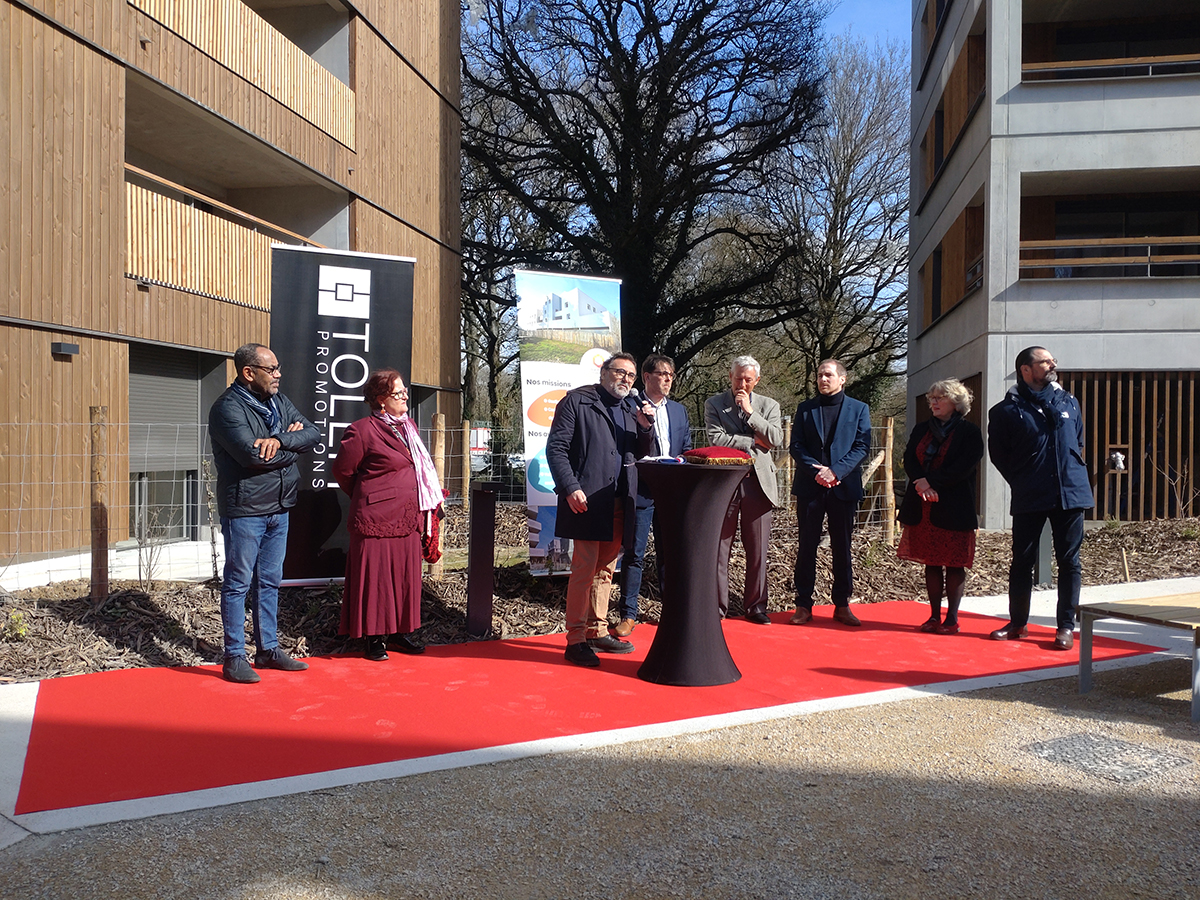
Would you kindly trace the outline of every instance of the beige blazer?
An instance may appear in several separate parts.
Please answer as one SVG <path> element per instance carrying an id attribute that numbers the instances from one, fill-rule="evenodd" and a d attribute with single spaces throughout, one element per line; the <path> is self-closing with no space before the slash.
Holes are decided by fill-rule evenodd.
<path id="1" fill-rule="evenodd" d="M 764 493 L 774 506 L 780 506 L 776 473 L 777 469 L 771 450 L 781 446 L 784 438 L 779 404 L 774 400 L 757 393 L 751 395 L 752 414 L 748 418 L 743 417 L 741 409 L 735 405 L 732 391 L 728 391 L 710 398 L 705 402 L 705 421 L 709 442 L 713 445 L 734 448 L 749 452 L 753 458 L 753 468 Z M 763 449 L 755 443 L 755 434 L 763 437 L 772 449 Z"/>

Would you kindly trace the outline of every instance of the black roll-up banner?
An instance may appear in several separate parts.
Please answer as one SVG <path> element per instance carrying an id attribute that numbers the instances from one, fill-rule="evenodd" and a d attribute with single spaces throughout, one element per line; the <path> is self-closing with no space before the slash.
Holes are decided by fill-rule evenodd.
<path id="1" fill-rule="evenodd" d="M 294 581 L 344 577 L 349 542 L 346 527 L 348 501 L 330 474 L 344 428 L 370 411 L 361 394 L 370 372 L 387 366 L 399 370 L 409 384 L 411 369 L 414 259 L 275 245 L 272 250 L 271 347 L 282 368 L 280 390 L 321 430 L 322 442 L 312 453 L 300 455 L 300 499 L 290 515 L 288 545 L 284 571 L 285 580 Z"/>

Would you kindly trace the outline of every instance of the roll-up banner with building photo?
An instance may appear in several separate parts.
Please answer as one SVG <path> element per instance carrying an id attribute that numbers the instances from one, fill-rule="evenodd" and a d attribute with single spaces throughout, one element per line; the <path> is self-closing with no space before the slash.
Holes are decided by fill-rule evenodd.
<path id="1" fill-rule="evenodd" d="M 527 503 L 531 575 L 546 575 L 570 571 L 570 542 L 554 536 L 557 501 L 545 454 L 546 441 L 556 405 L 572 387 L 597 383 L 602 362 L 620 349 L 620 280 L 613 279 L 517 270 L 514 274 L 521 358 L 522 403 L 524 414 Z"/>
<path id="2" fill-rule="evenodd" d="M 282 368 L 280 389 L 320 430 L 323 440 L 314 451 L 299 456 L 300 496 L 290 518 L 284 578 L 294 583 L 343 578 L 349 542 L 346 521 L 349 500 L 339 489 L 330 472 L 345 427 L 370 412 L 361 392 L 371 371 L 388 366 L 399 370 L 408 384 L 411 372 L 414 259 L 275 244 L 272 251 L 271 346 Z"/>

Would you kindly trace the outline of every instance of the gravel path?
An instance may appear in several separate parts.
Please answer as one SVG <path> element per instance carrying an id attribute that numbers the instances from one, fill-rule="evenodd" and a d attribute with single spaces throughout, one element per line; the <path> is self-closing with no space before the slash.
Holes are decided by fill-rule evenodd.
<path id="1" fill-rule="evenodd" d="M 1099 674 L 1093 692 L 1080 696 L 1071 678 L 796 717 L 696 734 L 417 776 L 234 806 L 28 838 L 0 853 L 0 898 L 111 898 L 303 900 L 310 898 L 839 898 L 1200 898 L 1200 729 L 1189 721 L 1190 661 L 1173 659 Z"/>

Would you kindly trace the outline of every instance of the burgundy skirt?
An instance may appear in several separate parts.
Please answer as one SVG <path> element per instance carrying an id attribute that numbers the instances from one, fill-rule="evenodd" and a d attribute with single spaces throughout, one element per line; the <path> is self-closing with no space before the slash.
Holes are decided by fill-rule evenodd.
<path id="1" fill-rule="evenodd" d="M 975 530 L 957 531 L 943 529 L 929 522 L 929 503 L 922 501 L 922 520 L 917 526 L 904 525 L 897 551 L 898 558 L 933 566 L 943 566 L 969 568 L 973 565 L 976 543 L 976 534 Z"/>
<path id="2" fill-rule="evenodd" d="M 407 634 L 419 628 L 422 579 L 422 562 L 420 532 L 400 537 L 374 537 L 351 534 L 341 613 L 339 633 L 355 638 L 370 635 Z"/>

